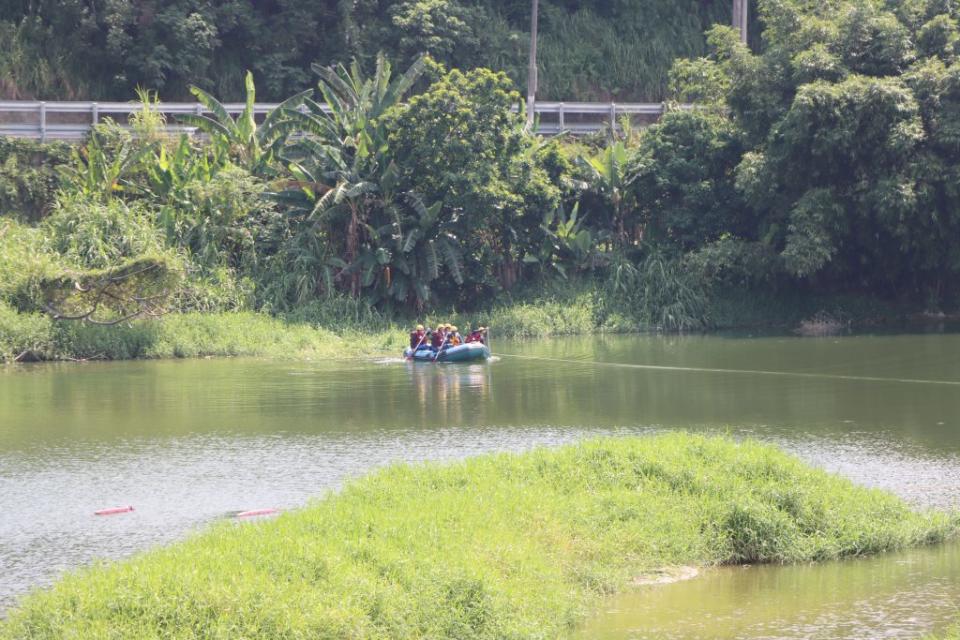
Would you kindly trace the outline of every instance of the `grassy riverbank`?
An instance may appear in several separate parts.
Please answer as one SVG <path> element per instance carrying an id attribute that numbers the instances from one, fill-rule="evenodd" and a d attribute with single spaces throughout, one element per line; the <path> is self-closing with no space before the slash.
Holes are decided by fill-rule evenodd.
<path id="1" fill-rule="evenodd" d="M 494 338 L 581 335 L 599 331 L 610 333 L 636 331 L 642 328 L 620 316 L 603 313 L 597 294 L 581 283 L 565 291 L 554 291 L 540 297 L 521 297 L 515 301 L 502 301 L 481 312 L 434 312 L 421 319 L 387 316 L 359 301 L 341 298 L 309 305 L 281 317 L 251 312 L 170 314 L 160 318 L 139 320 L 114 326 L 99 326 L 69 321 L 56 322 L 44 314 L 20 314 L 0 302 L 0 362 L 48 360 L 257 356 L 287 358 L 341 358 L 399 354 L 406 345 L 409 327 L 419 321 L 434 325 L 440 322 L 456 323 L 462 331 L 471 326 L 489 325 Z"/>
<path id="2" fill-rule="evenodd" d="M 119 638 L 223 637 L 268 638 L 552 638 L 564 636 L 602 596 L 623 588 L 646 572 L 668 565 L 807 561 L 873 553 L 954 537 L 960 522 L 945 515 L 916 513 L 892 496 L 813 469 L 769 446 L 679 434 L 645 438 L 599 440 L 562 448 L 483 456 L 458 463 L 392 467 L 361 479 L 303 509 L 261 524 L 222 523 L 179 544 L 142 554 L 132 560 L 82 570 L 27 598 L 0 628 L 0 638 L 114 637 Z"/>
<path id="3" fill-rule="evenodd" d="M 110 360 L 130 359 L 253 356 L 306 359 L 323 358 L 344 358 L 398 354 L 406 347 L 409 328 L 390 320 L 345 321 L 320 324 L 305 314 L 277 317 L 251 312 L 207 314 L 198 313 L 176 314 L 114 326 L 98 326 L 71 322 L 59 323 L 42 314 L 19 314 L 0 305 L 0 362 L 101 359 Z M 489 314 L 450 314 L 442 318 L 464 327 L 490 322 L 481 318 L 495 315 L 499 321 L 494 333 L 498 337 L 571 335 L 588 333 L 599 329 L 588 309 L 548 303 L 504 306 Z M 427 321 L 438 322 L 441 318 L 435 316 Z"/>
<path id="4" fill-rule="evenodd" d="M 69 321 L 58 322 L 45 315 L 19 313 L 0 302 L 0 362 L 22 361 L 255 356 L 277 358 L 344 358 L 398 354 L 406 345 L 408 326 L 419 321 L 431 324 L 446 321 L 461 327 L 490 325 L 493 338 L 542 338 L 555 336 L 656 331 L 653 327 L 621 313 L 608 311 L 599 292 L 582 281 L 564 290 L 542 291 L 540 296 L 524 296 L 494 304 L 488 311 L 432 313 L 422 319 L 389 317 L 357 301 L 339 299 L 331 303 L 317 303 L 281 317 L 252 312 L 170 314 L 157 319 L 143 319 L 115 326 L 99 326 Z M 729 293 L 718 296 L 710 307 L 711 329 L 765 328 L 793 329 L 802 320 L 822 311 L 855 324 L 871 325 L 903 321 L 908 311 L 874 299 L 836 296 L 761 296 Z"/>
<path id="5" fill-rule="evenodd" d="M 108 327 L 69 323 L 57 323 L 42 315 L 5 312 L 0 306 L 0 361 L 68 360 L 253 356 L 308 359 L 356 357 L 399 353 L 405 345 L 404 335 L 397 329 L 363 331 L 347 329 L 337 332 L 303 323 L 289 322 L 263 314 L 248 312 L 216 314 L 173 314 L 159 319 L 136 321 L 128 324 Z"/>

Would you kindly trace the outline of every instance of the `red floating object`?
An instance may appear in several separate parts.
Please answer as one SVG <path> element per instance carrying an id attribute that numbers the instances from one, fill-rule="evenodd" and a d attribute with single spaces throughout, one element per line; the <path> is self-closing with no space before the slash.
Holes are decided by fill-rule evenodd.
<path id="1" fill-rule="evenodd" d="M 98 516 L 111 515 L 130 512 L 134 511 L 134 506 L 123 506 L 121 507 L 117 507 L 107 508 L 95 511 L 94 514 Z"/>
<path id="2" fill-rule="evenodd" d="M 237 518 L 244 518 L 249 517 L 270 515 L 275 514 L 279 512 L 279 510 L 274 508 L 267 508 L 263 509 L 250 510 L 241 512 L 236 515 Z"/>

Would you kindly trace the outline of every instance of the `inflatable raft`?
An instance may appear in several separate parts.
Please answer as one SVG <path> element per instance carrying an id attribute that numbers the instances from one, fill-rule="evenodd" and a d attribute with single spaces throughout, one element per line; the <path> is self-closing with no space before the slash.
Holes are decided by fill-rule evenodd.
<path id="1" fill-rule="evenodd" d="M 456 346 L 444 348 L 438 354 L 428 348 L 421 348 L 415 352 L 409 348 L 405 350 L 404 357 L 409 360 L 424 362 L 469 362 L 487 360 L 490 356 L 490 349 L 482 343 L 468 343 Z"/>

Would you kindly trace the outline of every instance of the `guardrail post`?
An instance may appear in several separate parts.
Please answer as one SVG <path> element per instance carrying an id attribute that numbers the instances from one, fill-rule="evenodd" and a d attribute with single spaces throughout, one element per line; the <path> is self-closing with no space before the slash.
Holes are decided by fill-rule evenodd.
<path id="1" fill-rule="evenodd" d="M 562 131 L 565 129 L 565 114 L 564 103 L 560 101 L 559 106 L 559 130 Z"/>
<path id="2" fill-rule="evenodd" d="M 616 129 L 617 125 L 616 120 L 616 104 L 613 102 L 611 102 L 610 107 L 610 115 L 611 131 L 611 135 L 615 137 L 616 135 Z"/>
<path id="3" fill-rule="evenodd" d="M 98 102 L 92 102 L 92 125 L 96 126 L 99 122 L 99 109 Z"/>
<path id="4" fill-rule="evenodd" d="M 40 138 L 41 142 L 46 142 L 46 108 L 47 106 L 45 101 L 40 101 Z"/>

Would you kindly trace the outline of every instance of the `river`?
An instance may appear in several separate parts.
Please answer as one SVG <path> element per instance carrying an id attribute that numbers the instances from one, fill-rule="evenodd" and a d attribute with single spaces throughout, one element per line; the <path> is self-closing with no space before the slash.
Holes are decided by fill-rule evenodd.
<path id="1" fill-rule="evenodd" d="M 0 370 L 0 613 L 29 589 L 48 584 L 66 570 L 173 541 L 208 523 L 248 508 L 296 508 L 356 475 L 392 461 L 455 458 L 495 449 L 516 450 L 606 434 L 639 434 L 675 428 L 761 439 L 781 445 L 816 465 L 843 474 L 862 484 L 890 489 L 920 507 L 960 508 L 960 335 L 933 333 L 822 338 L 723 336 L 578 338 L 493 344 L 500 357 L 485 365 L 423 365 L 394 360 L 338 362 L 214 360 L 25 365 Z M 636 590 L 613 600 L 585 624 L 585 638 L 703 637 L 705 620 L 716 638 L 909 638 L 942 628 L 960 613 L 960 549 L 948 547 L 851 562 L 797 567 L 715 569 L 690 582 Z M 97 508 L 133 504 L 133 513 L 110 517 L 92 516 Z"/>

